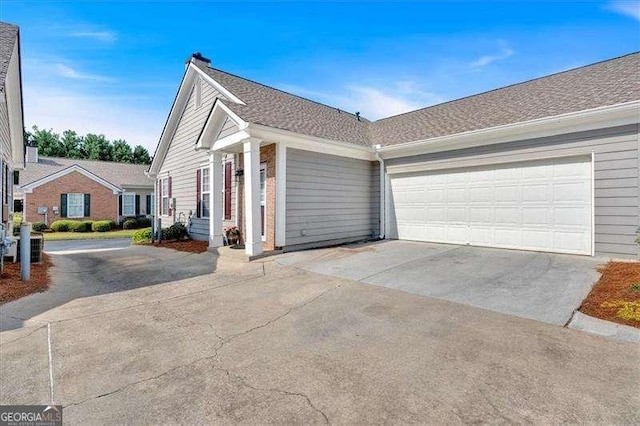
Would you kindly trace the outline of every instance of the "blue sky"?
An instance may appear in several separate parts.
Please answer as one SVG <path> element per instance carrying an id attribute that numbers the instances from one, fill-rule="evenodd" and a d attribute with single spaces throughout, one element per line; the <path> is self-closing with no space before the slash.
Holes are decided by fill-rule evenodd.
<path id="1" fill-rule="evenodd" d="M 640 50 L 640 1 L 506 2 L 328 2 L 175 2 L 21 1 L 1 0 L 0 20 L 21 25 L 25 116 L 27 127 L 35 124 L 61 132 L 69 127 L 82 133 L 97 132 L 154 149 L 184 70 L 183 61 L 196 50 L 211 58 L 215 67 L 273 86 L 374 119 L 384 117 Z"/>

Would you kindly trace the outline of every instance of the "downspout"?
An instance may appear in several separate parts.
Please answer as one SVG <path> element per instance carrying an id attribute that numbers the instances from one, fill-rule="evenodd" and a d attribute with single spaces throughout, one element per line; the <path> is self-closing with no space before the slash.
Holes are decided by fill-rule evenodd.
<path id="1" fill-rule="evenodd" d="M 379 163 L 380 195 L 380 232 L 379 239 L 385 239 L 386 233 L 386 184 L 385 169 L 384 160 L 380 157 L 379 152 L 380 145 L 374 145 L 376 159 Z"/>

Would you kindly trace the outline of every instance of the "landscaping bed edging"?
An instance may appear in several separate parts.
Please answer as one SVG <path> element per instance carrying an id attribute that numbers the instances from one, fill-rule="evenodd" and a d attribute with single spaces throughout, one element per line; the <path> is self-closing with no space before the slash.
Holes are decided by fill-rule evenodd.
<path id="1" fill-rule="evenodd" d="M 617 340 L 629 342 L 640 343 L 640 329 L 630 326 L 611 322 L 586 315 L 578 311 L 577 310 L 567 327 L 573 329 L 584 331 L 590 333 L 612 338 Z"/>

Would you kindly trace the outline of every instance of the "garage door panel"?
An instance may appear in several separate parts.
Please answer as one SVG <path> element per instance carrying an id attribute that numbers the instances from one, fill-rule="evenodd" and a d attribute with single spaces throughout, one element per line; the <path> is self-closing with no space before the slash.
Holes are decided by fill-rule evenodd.
<path id="1" fill-rule="evenodd" d="M 464 170 L 460 169 L 407 175 L 395 175 L 391 177 L 391 187 L 395 206 L 399 238 L 406 239 L 546 251 L 591 254 L 592 224 L 591 162 L 589 157 L 576 157 L 517 163 Z"/>

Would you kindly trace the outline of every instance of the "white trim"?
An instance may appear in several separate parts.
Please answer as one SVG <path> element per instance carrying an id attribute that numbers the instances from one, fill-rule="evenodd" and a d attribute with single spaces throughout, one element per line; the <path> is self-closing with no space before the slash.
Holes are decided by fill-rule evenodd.
<path id="1" fill-rule="evenodd" d="M 63 193 L 66 194 L 67 202 L 67 214 L 65 218 L 73 219 L 77 219 L 84 218 L 84 214 L 85 204 L 84 200 L 85 198 L 85 193 Z M 81 201 L 81 210 L 82 214 L 78 216 L 79 215 L 73 215 L 73 216 L 69 214 L 70 199 L 69 195 L 78 196 L 79 194 Z"/>
<path id="2" fill-rule="evenodd" d="M 380 222 L 379 237 L 384 240 L 386 232 L 386 177 L 384 160 L 378 157 L 379 165 L 379 170 L 380 200 L 379 199 L 380 207 L 380 219 L 379 217 Z"/>
<path id="3" fill-rule="evenodd" d="M 591 153 L 591 256 L 595 256 L 595 217 L 596 213 L 595 204 L 595 153 L 593 150 Z"/>
<path id="4" fill-rule="evenodd" d="M 278 143 L 276 146 L 276 165 L 275 188 L 275 247 L 284 247 L 286 244 L 286 184 L 287 146 L 283 143 Z"/>
<path id="5" fill-rule="evenodd" d="M 209 177 L 210 195 L 209 218 L 209 248 L 214 248 L 222 246 L 224 242 L 222 223 L 223 219 L 222 210 L 217 206 L 221 203 L 222 197 L 222 154 L 218 152 L 209 152 Z"/>
<path id="6" fill-rule="evenodd" d="M 581 147 L 570 152 L 561 154 L 550 152 L 510 153 L 504 155 L 499 157 L 479 158 L 471 156 L 463 160 L 472 160 L 472 163 L 456 164 L 449 162 L 440 162 L 434 163 L 428 161 L 424 162 L 386 166 L 386 173 L 390 175 L 410 173 L 429 172 L 458 169 L 466 169 L 478 167 L 486 167 L 505 164 L 523 162 L 534 161 L 558 158 L 586 156 L 590 155 L 592 151 L 589 147 Z"/>
<path id="7" fill-rule="evenodd" d="M 136 198 L 136 193 L 134 192 L 123 192 L 121 195 L 122 211 L 122 215 L 120 216 L 135 216 L 136 214 L 136 208 L 135 204 Z M 124 203 L 125 196 L 132 196 L 133 198 L 133 213 L 126 213 L 125 210 L 125 201 Z"/>
<path id="8" fill-rule="evenodd" d="M 238 104 L 247 105 L 231 92 L 222 85 L 216 81 L 204 71 L 197 66 L 192 63 L 189 63 L 188 69 L 192 69 L 196 72 L 206 81 L 210 84 L 227 99 Z"/>
<path id="9" fill-rule="evenodd" d="M 212 192 L 210 176 L 207 176 L 207 182 L 209 187 L 209 191 L 205 193 L 204 189 L 205 179 L 205 174 L 204 176 L 205 169 L 209 175 L 212 171 L 210 165 L 199 168 L 200 172 L 200 191 L 199 208 L 198 217 L 204 219 L 209 219 L 211 216 L 211 211 L 214 207 L 212 201 L 211 192 Z M 209 201 L 209 211 L 207 216 L 204 215 L 203 208 L 203 202 L 205 194 L 208 195 Z"/>
<path id="10" fill-rule="evenodd" d="M 250 134 L 244 130 L 241 130 L 216 141 L 211 148 L 212 151 L 223 151 L 227 150 L 231 147 L 237 145 L 240 147 L 247 139 L 251 138 Z"/>
<path id="11" fill-rule="evenodd" d="M 244 141 L 243 146 L 244 178 L 244 196 L 245 236 L 245 253 L 249 256 L 260 255 L 263 251 L 263 245 L 261 240 L 260 209 L 260 149 L 261 140 L 251 138 Z"/>
<path id="12" fill-rule="evenodd" d="M 549 117 L 477 130 L 439 137 L 377 148 L 381 156 L 385 159 L 409 156 L 507 142 L 519 140 L 553 136 L 570 132 L 577 132 L 637 123 L 640 122 L 640 100 L 616 105 L 601 107 Z"/>
<path id="13" fill-rule="evenodd" d="M 267 164 L 264 162 L 260 162 L 260 177 L 261 179 L 264 171 L 264 201 L 262 195 L 262 189 L 260 192 L 260 205 L 262 210 L 261 215 L 261 224 L 263 224 L 261 231 L 261 239 L 264 243 L 266 241 L 267 231 L 267 184 Z"/>
<path id="14" fill-rule="evenodd" d="M 293 132 L 252 123 L 248 123 L 247 131 L 250 136 L 271 142 L 285 142 L 288 147 L 320 153 L 366 160 L 371 161 L 375 161 L 375 150 L 369 146 L 360 146 L 355 144 L 301 134 Z"/>
<path id="15" fill-rule="evenodd" d="M 91 172 L 76 164 L 71 166 L 28 184 L 20 187 L 24 193 L 32 193 L 33 189 L 42 185 L 53 181 L 72 172 L 77 172 L 94 181 L 112 190 L 113 194 L 118 194 L 122 192 L 122 189 L 112 184 Z"/>
<path id="16" fill-rule="evenodd" d="M 247 128 L 247 123 L 234 113 L 218 98 L 214 103 L 214 104 L 210 113 L 205 122 L 203 129 L 196 142 L 195 149 L 198 150 L 203 150 L 210 149 L 219 135 L 228 117 L 231 121 L 241 129 Z M 213 150 L 222 150 L 220 148 Z"/>

